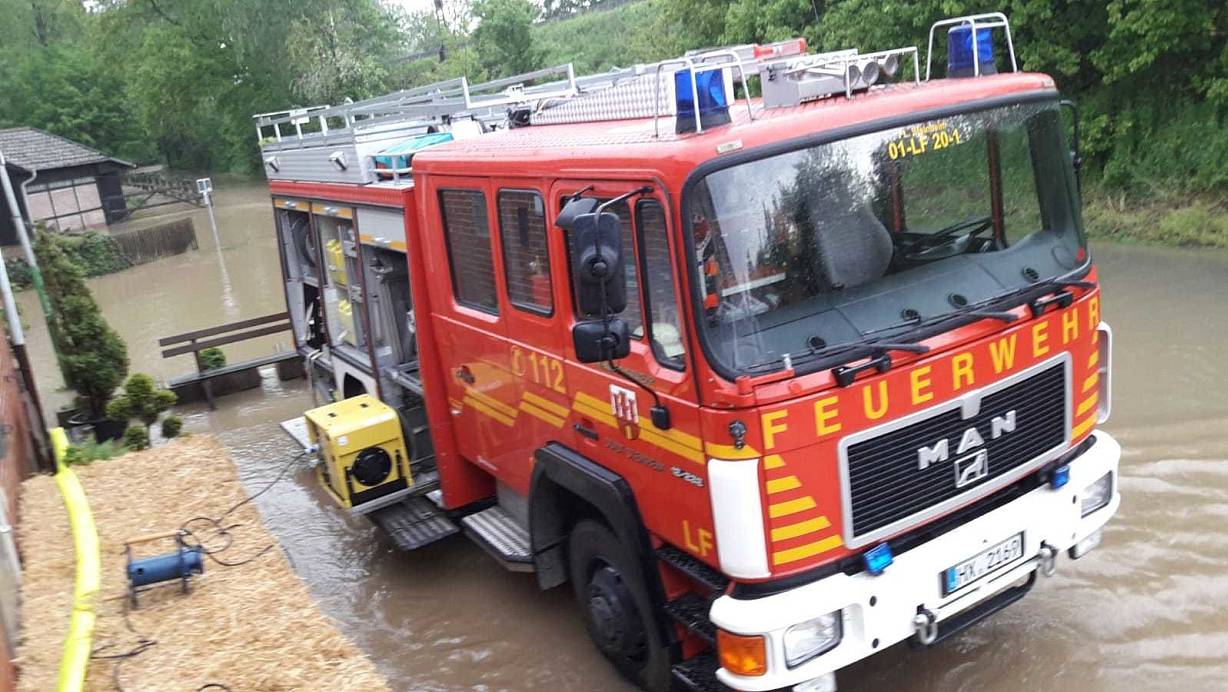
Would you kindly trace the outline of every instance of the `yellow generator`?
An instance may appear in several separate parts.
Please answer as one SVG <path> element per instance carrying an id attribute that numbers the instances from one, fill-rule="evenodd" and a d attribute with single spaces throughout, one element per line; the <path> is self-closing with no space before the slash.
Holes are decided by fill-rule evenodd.
<path id="1" fill-rule="evenodd" d="M 309 440 L 319 448 L 320 462 L 316 469 L 317 479 L 338 503 L 356 513 L 366 513 L 394 503 L 408 494 L 412 483 L 407 452 L 399 419 L 395 410 L 372 396 L 365 394 L 307 411 L 305 415 Z"/>

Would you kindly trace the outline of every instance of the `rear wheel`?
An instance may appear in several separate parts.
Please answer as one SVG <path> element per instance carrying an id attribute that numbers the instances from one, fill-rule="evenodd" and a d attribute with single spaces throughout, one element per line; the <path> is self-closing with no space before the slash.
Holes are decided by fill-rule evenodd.
<path id="1" fill-rule="evenodd" d="M 653 617 L 652 601 L 642 579 L 640 565 L 633 552 L 607 527 L 595 521 L 585 520 L 578 523 L 570 533 L 569 554 L 571 578 L 591 638 L 603 655 L 627 678 L 647 690 L 669 690 L 669 650 L 662 641 Z"/>

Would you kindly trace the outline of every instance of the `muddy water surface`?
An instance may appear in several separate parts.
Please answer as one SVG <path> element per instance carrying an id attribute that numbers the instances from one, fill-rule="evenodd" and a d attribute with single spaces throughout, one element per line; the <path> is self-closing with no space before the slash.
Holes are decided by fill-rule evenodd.
<path id="1" fill-rule="evenodd" d="M 933 650 L 916 652 L 898 645 L 840 674 L 844 690 L 1165 690 L 1228 689 L 1228 393 L 1228 253 L 1099 245 L 1095 248 L 1105 288 L 1104 314 L 1115 330 L 1114 412 L 1106 427 L 1123 445 L 1122 507 L 1098 549 L 1077 563 L 1061 557 L 1056 577 L 1042 580 L 1024 600 Z M 538 593 L 532 576 L 508 573 L 460 536 L 412 554 L 399 553 L 371 525 L 336 512 L 303 470 L 258 499 L 263 514 L 327 613 L 374 659 L 398 690 L 504 689 L 627 690 L 589 645 L 567 589 Z M 219 262 L 202 213 L 197 218 L 202 250 L 90 282 L 108 317 L 127 339 L 137 368 L 165 378 L 191 368 L 190 360 L 161 361 L 152 343 L 156 337 L 284 309 L 266 195 L 260 188 L 219 191 L 223 253 Z M 277 474 L 295 450 L 276 424 L 311 405 L 302 382 L 282 383 L 266 375 L 264 390 L 229 397 L 220 411 L 188 410 L 188 429 L 219 431 L 253 491 Z M 34 325 L 33 346 L 47 393 L 55 375 L 39 327 Z M 279 343 L 276 338 L 234 349 L 234 358 L 264 353 Z M 21 301 L 28 316 L 38 307 L 27 294 Z"/>

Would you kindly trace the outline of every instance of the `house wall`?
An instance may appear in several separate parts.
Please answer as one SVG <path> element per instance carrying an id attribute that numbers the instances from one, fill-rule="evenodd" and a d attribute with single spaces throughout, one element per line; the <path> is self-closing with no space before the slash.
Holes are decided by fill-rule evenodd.
<path id="1" fill-rule="evenodd" d="M 0 626 L 0 690 L 9 690 L 15 687 L 16 669 L 12 661 L 19 632 L 19 606 L 20 566 L 13 528 L 19 520 L 18 500 L 21 482 L 30 475 L 34 466 L 33 451 L 29 437 L 30 423 L 20 376 L 6 337 L 0 331 L 0 514 Z"/>

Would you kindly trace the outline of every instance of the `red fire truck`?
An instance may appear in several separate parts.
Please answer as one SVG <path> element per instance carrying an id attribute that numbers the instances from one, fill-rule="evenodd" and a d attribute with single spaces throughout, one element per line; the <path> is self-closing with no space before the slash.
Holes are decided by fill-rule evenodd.
<path id="1" fill-rule="evenodd" d="M 1064 552 L 1077 559 L 1093 548 L 1117 506 L 1118 443 L 1096 427 L 1109 413 L 1110 329 L 1101 321 L 1098 282 L 1081 227 L 1076 114 L 1046 75 L 1019 72 L 1006 17 L 990 14 L 943 20 L 932 27 L 923 67 L 917 48 L 811 54 L 802 40 L 711 50 L 598 75 L 577 76 L 569 65 L 478 85 L 459 79 L 358 102 L 255 116 L 276 217 L 288 309 L 318 406 L 305 417 L 319 451 L 319 477 L 344 509 L 371 517 L 405 550 L 463 531 L 509 568 L 534 573 L 541 589 L 571 584 L 594 642 L 618 670 L 645 689 L 832 690 L 838 669 L 904 640 L 930 647 L 1022 597 Z"/>

